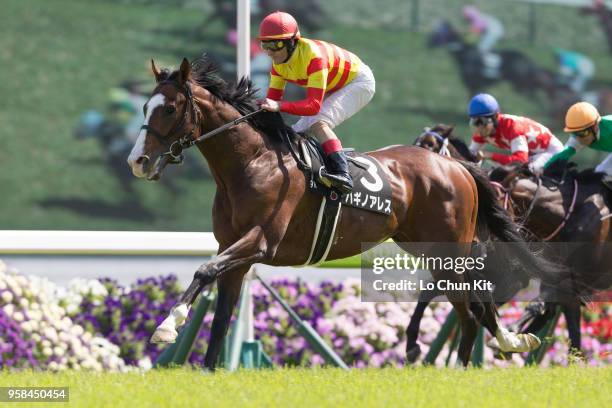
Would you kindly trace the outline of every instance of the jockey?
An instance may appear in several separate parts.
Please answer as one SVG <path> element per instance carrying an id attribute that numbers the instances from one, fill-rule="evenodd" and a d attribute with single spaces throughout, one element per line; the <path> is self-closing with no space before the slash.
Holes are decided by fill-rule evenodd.
<path id="1" fill-rule="evenodd" d="M 546 163 L 545 167 L 550 166 L 554 162 L 558 160 L 567 160 L 571 157 L 579 150 L 586 146 L 595 150 L 607 152 L 612 152 L 612 115 L 601 117 L 597 109 L 589 103 L 585 102 L 580 102 L 571 106 L 566 114 L 564 131 L 572 134 L 566 144 L 564 150 L 555 155 Z M 607 188 L 612 188 L 612 154 L 610 154 L 595 168 L 595 172 L 604 173 L 605 175 L 603 181 Z"/>
<path id="2" fill-rule="evenodd" d="M 263 109 L 274 112 L 279 111 L 302 116 L 292 127 L 297 132 L 309 132 L 320 142 L 327 157 L 327 163 L 325 175 L 337 189 L 344 193 L 350 192 L 353 186 L 352 180 L 348 172 L 347 160 L 340 141 L 332 129 L 337 126 L 363 108 L 372 98 L 375 92 L 375 80 L 370 68 L 355 55 L 333 44 L 301 37 L 297 22 L 290 14 L 277 11 L 265 17 L 260 26 L 258 39 L 261 43 L 261 47 L 272 60 L 271 77 L 266 99 L 260 102 Z M 287 81 L 306 88 L 307 92 L 306 98 L 297 102 L 282 101 L 283 93 Z"/>
<path id="3" fill-rule="evenodd" d="M 595 74 L 595 67 L 593 62 L 590 58 L 583 54 L 576 52 L 563 49 L 555 49 L 554 51 L 559 64 L 559 78 L 561 83 L 567 85 L 572 90 L 577 93 L 583 92 L 588 81 Z"/>
<path id="4" fill-rule="evenodd" d="M 552 133 L 548 128 L 528 118 L 501 113 L 499 105 L 493 96 L 482 93 L 474 96 L 469 103 L 468 112 L 470 119 L 470 126 L 475 130 L 470 147 L 470 152 L 480 158 L 490 159 L 503 165 L 515 162 L 529 163 L 528 168 L 535 173 L 541 173 L 546 162 L 555 154 L 563 150 L 563 144 Z M 511 154 L 485 152 L 481 151 L 487 143 L 502 149 L 510 150 Z"/>
<path id="5" fill-rule="evenodd" d="M 470 34 L 476 36 L 478 40 L 477 48 L 482 56 L 485 68 L 484 74 L 489 77 L 497 77 L 501 61 L 499 55 L 492 52 L 493 46 L 504 36 L 504 27 L 500 20 L 493 16 L 482 12 L 476 7 L 472 5 L 463 6 L 463 15 L 470 25 Z"/>

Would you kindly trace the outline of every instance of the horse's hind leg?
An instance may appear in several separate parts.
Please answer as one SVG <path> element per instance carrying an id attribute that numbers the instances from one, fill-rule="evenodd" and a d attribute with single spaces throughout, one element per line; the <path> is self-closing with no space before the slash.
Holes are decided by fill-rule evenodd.
<path id="1" fill-rule="evenodd" d="M 406 348 L 406 358 L 409 363 L 413 363 L 417 360 L 421 353 L 420 347 L 417 341 L 419 333 L 421 320 L 422 320 L 424 312 L 433 298 L 441 294 L 442 292 L 433 291 L 429 292 L 421 292 L 417 305 L 410 319 L 410 321 L 406 330 L 407 341 Z"/>
<path id="2" fill-rule="evenodd" d="M 581 318 L 580 309 L 580 304 L 578 303 L 576 304 L 571 304 L 563 305 L 563 313 L 566 320 L 570 343 L 570 354 L 574 353 L 580 355 L 581 353 L 581 341 L 580 322 Z"/>

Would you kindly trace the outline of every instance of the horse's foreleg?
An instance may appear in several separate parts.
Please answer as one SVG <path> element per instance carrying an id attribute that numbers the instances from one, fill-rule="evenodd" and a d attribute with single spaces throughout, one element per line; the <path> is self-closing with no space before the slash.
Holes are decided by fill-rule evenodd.
<path id="1" fill-rule="evenodd" d="M 151 342 L 158 343 L 174 343 L 178 334 L 176 329 L 182 325 L 186 319 L 191 306 L 204 287 L 213 283 L 220 275 L 244 268 L 248 269 L 253 264 L 274 256 L 275 247 L 269 251 L 263 230 L 259 227 L 252 229 L 243 237 L 210 261 L 200 266 L 196 272 L 193 280 L 175 307 L 171 310 L 170 314 L 158 327 L 151 338 Z"/>

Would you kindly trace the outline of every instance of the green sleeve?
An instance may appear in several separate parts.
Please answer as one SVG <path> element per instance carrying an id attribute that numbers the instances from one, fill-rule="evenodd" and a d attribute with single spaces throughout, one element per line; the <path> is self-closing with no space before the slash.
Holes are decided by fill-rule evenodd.
<path id="1" fill-rule="evenodd" d="M 576 149 L 570 146 L 566 146 L 563 150 L 556 154 L 552 157 L 549 160 L 544 166 L 544 168 L 548 168 L 552 163 L 558 160 L 562 160 L 566 161 L 576 153 Z"/>

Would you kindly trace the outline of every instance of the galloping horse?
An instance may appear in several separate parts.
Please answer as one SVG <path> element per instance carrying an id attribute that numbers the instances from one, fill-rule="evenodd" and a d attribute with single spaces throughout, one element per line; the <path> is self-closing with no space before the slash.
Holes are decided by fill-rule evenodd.
<path id="1" fill-rule="evenodd" d="M 249 81 L 244 79 L 233 87 L 218 78 L 204 57 L 192 65 L 185 58 L 177 71 L 158 70 L 153 61 L 151 65 L 157 84 L 146 106 L 145 122 L 128 160 L 134 176 L 151 180 L 159 180 L 165 167 L 179 156 L 176 146 L 201 138 L 196 146 L 208 162 L 217 186 L 213 209 L 213 232 L 219 244 L 219 255 L 198 268 L 190 285 L 170 314 L 158 327 L 151 340 L 155 342 L 173 343 L 177 336 L 176 328 L 184 323 L 190 307 L 203 288 L 217 281 L 218 299 L 204 366 L 213 370 L 246 274 L 253 263 L 281 266 L 302 265 L 309 258 L 310 238 L 314 236 L 316 218 L 322 198 L 309 190 L 306 178 L 280 136 L 285 131 L 298 138 L 276 113 L 258 113 L 246 121 L 202 140 L 201 136 L 256 110 L 256 105 Z M 486 177 L 476 167 L 451 160 L 412 146 L 395 146 L 367 153 L 371 158 L 379 162 L 392 190 L 392 212 L 387 216 L 343 206 L 332 247 L 327 259 L 345 258 L 362 252 L 362 243 L 376 244 L 391 238 L 400 244 L 410 242 L 470 243 L 474 240 L 477 220 L 502 240 L 519 241 L 516 226 L 495 203 L 494 194 L 486 182 Z M 540 344 L 536 336 L 512 334 L 498 324 L 494 303 L 470 303 L 470 291 L 455 291 L 451 297 L 462 327 L 459 355 L 464 365 L 468 364 L 479 319 L 497 337 L 504 350 L 532 350 Z M 522 260 L 527 268 L 537 271 L 553 279 L 555 267 L 534 256 L 525 245 L 518 245 L 514 256 Z M 444 279 L 454 283 L 466 282 L 468 276 L 442 270 L 432 270 L 435 280 Z M 456 255 L 465 256 L 470 253 L 464 244 Z"/>
<path id="2" fill-rule="evenodd" d="M 539 76 L 540 68 L 524 54 L 516 50 L 504 49 L 493 51 L 500 56 L 500 73 L 499 78 L 492 78 L 483 75 L 484 69 L 483 57 L 475 45 L 467 43 L 449 21 L 442 21 L 436 27 L 428 38 L 428 46 L 433 47 L 446 46 L 458 65 L 463 83 L 471 94 L 475 94 L 484 90 L 501 80 L 508 80 L 518 93 L 533 95 L 539 87 Z"/>
<path id="3" fill-rule="evenodd" d="M 455 159 L 476 163 L 478 161 L 475 155 L 470 152 L 468 147 L 462 140 L 457 138 L 453 135 L 454 127 L 444 124 L 437 124 L 430 128 L 426 127 L 421 135 L 418 136 L 413 143 L 415 146 L 424 148 L 434 153 L 445 154 Z M 446 149 L 446 154 L 442 150 Z"/>
<path id="4" fill-rule="evenodd" d="M 570 294 L 561 292 L 556 288 L 543 285 L 541 297 L 545 304 L 544 313 L 538 314 L 528 327 L 520 328 L 522 332 L 537 332 L 554 313 L 554 306 L 561 305 L 567 323 L 571 348 L 579 351 L 581 347 L 580 316 L 581 297 L 590 295 L 595 291 L 608 289 L 612 284 L 612 258 L 606 245 L 612 239 L 610 197 L 612 193 L 606 189 L 601 180 L 603 175 L 589 170 L 578 173 L 564 162 L 558 162 L 546 170 L 544 179 L 538 179 L 522 166 L 497 167 L 490 175 L 492 181 L 499 183 L 507 196 L 509 205 L 516 214 L 521 217 L 523 226 L 537 238 L 555 243 L 574 242 L 569 248 L 574 249 L 564 262 L 571 268 L 576 292 Z M 562 179 L 561 183 L 554 182 L 555 179 Z"/>
<path id="5" fill-rule="evenodd" d="M 512 165 L 495 168 L 491 173 L 490 177 L 498 192 L 498 200 L 511 215 L 521 219 L 521 228 L 535 240 L 547 240 L 579 242 L 583 241 L 598 243 L 606 241 L 606 236 L 610 234 L 608 223 L 605 218 L 610 211 L 605 204 L 606 191 L 600 181 L 600 176 L 587 171 L 580 175 L 570 172 L 572 179 L 551 190 L 539 184 L 531 172 L 523 166 Z M 546 300 L 543 312 L 531 317 L 536 317 L 528 326 L 519 329 L 523 332 L 537 332 L 554 314 L 554 306 L 561 303 L 568 327 L 571 349 L 580 350 L 580 307 L 581 295 L 585 295 L 584 286 L 588 288 L 587 292 L 599 289 L 606 289 L 611 283 L 611 272 L 605 268 L 611 259 L 601 258 L 590 271 L 585 269 L 583 259 L 575 259 L 585 255 L 584 251 L 565 261 L 572 269 L 577 286 L 582 286 L 583 292 L 567 295 L 558 293 L 558 288 L 542 285 L 542 297 Z M 459 139 L 453 136 L 453 127 L 443 124 L 437 124 L 416 138 L 414 144 L 426 148 L 435 153 L 440 153 L 446 139 L 450 156 L 459 160 L 474 160 L 466 145 Z M 437 294 L 429 291 L 420 298 L 407 329 L 407 357 L 410 362 L 415 362 L 421 352 L 417 341 L 421 319 L 428 304 Z M 559 178 L 564 169 L 557 165 L 546 173 Z M 574 198 L 573 179 L 576 179 L 580 188 Z M 529 308 L 529 314 L 539 307 Z M 596 276 L 591 276 L 592 272 L 601 272 Z M 594 248 L 590 253 L 596 253 L 599 248 Z M 562 302 L 553 301 L 563 297 Z M 572 197 L 577 205 L 572 206 Z M 529 317 L 522 321 L 532 321 Z"/>

